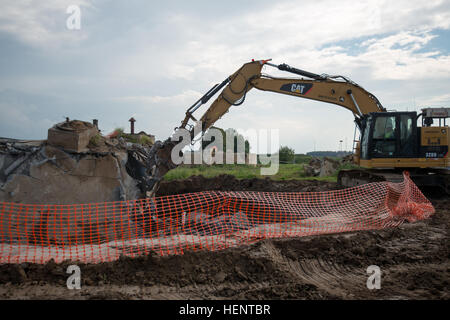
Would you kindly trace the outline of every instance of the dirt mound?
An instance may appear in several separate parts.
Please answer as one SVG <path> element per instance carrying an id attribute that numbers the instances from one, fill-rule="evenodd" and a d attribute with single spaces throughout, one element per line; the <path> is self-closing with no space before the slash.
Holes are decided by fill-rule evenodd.
<path id="1" fill-rule="evenodd" d="M 332 175 L 336 172 L 343 161 L 338 160 L 328 157 L 324 157 L 321 159 L 313 157 L 308 164 L 305 164 L 304 167 L 305 176 L 318 176 L 323 177 Z"/>
<path id="2" fill-rule="evenodd" d="M 94 127 L 94 125 L 88 122 L 86 122 L 78 120 L 73 120 L 71 121 L 67 121 L 56 125 L 57 128 L 64 130 L 80 132 Z"/>
<path id="3" fill-rule="evenodd" d="M 193 176 L 184 180 L 166 181 L 162 181 L 159 189 L 156 194 L 160 196 L 193 192 L 208 191 L 255 191 L 278 192 L 308 192 L 333 190 L 338 188 L 336 183 L 316 180 L 292 180 L 276 181 L 269 178 L 261 179 L 256 178 L 250 179 L 237 179 L 231 175 L 221 175 L 211 178 L 206 178 L 202 176 Z"/>

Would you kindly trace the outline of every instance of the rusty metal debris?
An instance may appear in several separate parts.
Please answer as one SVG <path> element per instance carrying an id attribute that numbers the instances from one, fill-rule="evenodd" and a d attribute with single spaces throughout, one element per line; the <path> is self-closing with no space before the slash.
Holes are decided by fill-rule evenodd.
<path id="1" fill-rule="evenodd" d="M 128 161 L 126 167 L 127 171 L 131 177 L 138 181 L 138 185 L 142 192 L 148 197 L 154 196 L 163 177 L 168 171 L 177 167 L 178 166 L 171 161 L 171 153 L 176 143 L 169 138 L 164 141 L 165 142 L 158 141 L 150 148 L 137 144 L 131 145 L 128 149 Z"/>

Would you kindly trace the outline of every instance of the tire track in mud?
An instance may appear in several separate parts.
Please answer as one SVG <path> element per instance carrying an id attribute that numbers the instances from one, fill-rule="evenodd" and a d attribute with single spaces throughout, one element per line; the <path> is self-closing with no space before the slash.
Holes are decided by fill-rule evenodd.
<path id="1" fill-rule="evenodd" d="M 283 255 L 280 250 L 275 247 L 272 243 L 266 242 L 263 247 L 267 254 L 273 259 L 274 263 L 278 267 L 280 271 L 289 274 L 292 278 L 301 283 L 309 284 L 315 287 L 320 291 L 332 296 L 340 298 L 352 298 L 352 290 L 360 290 L 366 283 L 366 277 L 364 271 L 357 268 L 338 264 L 333 261 L 320 258 L 293 260 Z M 345 290 L 341 289 L 345 286 Z"/>
<path id="2" fill-rule="evenodd" d="M 448 258 L 448 211 L 437 218 L 417 223 L 407 223 L 398 228 L 375 231 L 349 233 L 326 236 L 300 238 L 288 240 L 284 239 L 263 242 L 261 249 L 279 271 L 287 274 L 300 283 L 305 283 L 315 286 L 319 292 L 341 299 L 408 299 L 432 297 L 448 298 L 450 290 L 449 284 L 450 274 L 450 262 Z M 367 285 L 367 280 L 370 275 L 366 271 L 368 266 L 373 264 L 379 266 L 381 270 L 381 290 L 368 290 Z"/>

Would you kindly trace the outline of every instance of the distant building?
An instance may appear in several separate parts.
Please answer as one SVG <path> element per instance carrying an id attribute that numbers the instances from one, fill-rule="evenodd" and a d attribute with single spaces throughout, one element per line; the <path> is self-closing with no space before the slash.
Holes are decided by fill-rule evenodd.
<path id="1" fill-rule="evenodd" d="M 236 164 L 257 165 L 257 155 L 252 153 L 244 155 L 245 154 L 230 153 L 228 156 L 232 158 L 227 160 L 226 155 L 223 151 L 213 151 L 211 155 L 204 156 L 203 151 L 187 151 L 183 153 L 183 164 L 204 164 L 208 165 L 221 164 Z M 221 163 L 217 163 L 219 160 L 217 159 L 222 159 Z M 212 163 L 215 159 L 216 163 Z"/>
<path id="2" fill-rule="evenodd" d="M 312 151 L 314 152 L 309 152 L 305 154 L 309 156 L 322 157 L 344 157 L 350 154 L 352 154 L 352 152 L 346 151 Z"/>

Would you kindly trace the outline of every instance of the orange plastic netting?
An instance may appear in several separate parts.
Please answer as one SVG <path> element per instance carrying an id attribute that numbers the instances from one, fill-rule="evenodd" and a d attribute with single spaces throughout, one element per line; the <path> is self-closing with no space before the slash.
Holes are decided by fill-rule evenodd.
<path id="1" fill-rule="evenodd" d="M 406 173 L 402 183 L 379 182 L 341 190 L 321 192 L 202 192 L 118 202 L 65 205 L 38 205 L 7 203 L 0 203 L 0 263 L 18 263 L 25 262 L 44 263 L 54 258 L 55 262 L 67 260 L 95 263 L 117 260 L 121 255 L 134 257 L 154 252 L 161 255 L 180 254 L 187 250 L 218 250 L 250 243 L 269 238 L 291 237 L 372 229 L 379 229 L 397 226 L 405 221 L 414 221 L 427 218 L 434 213 L 434 208 L 410 179 Z"/>

